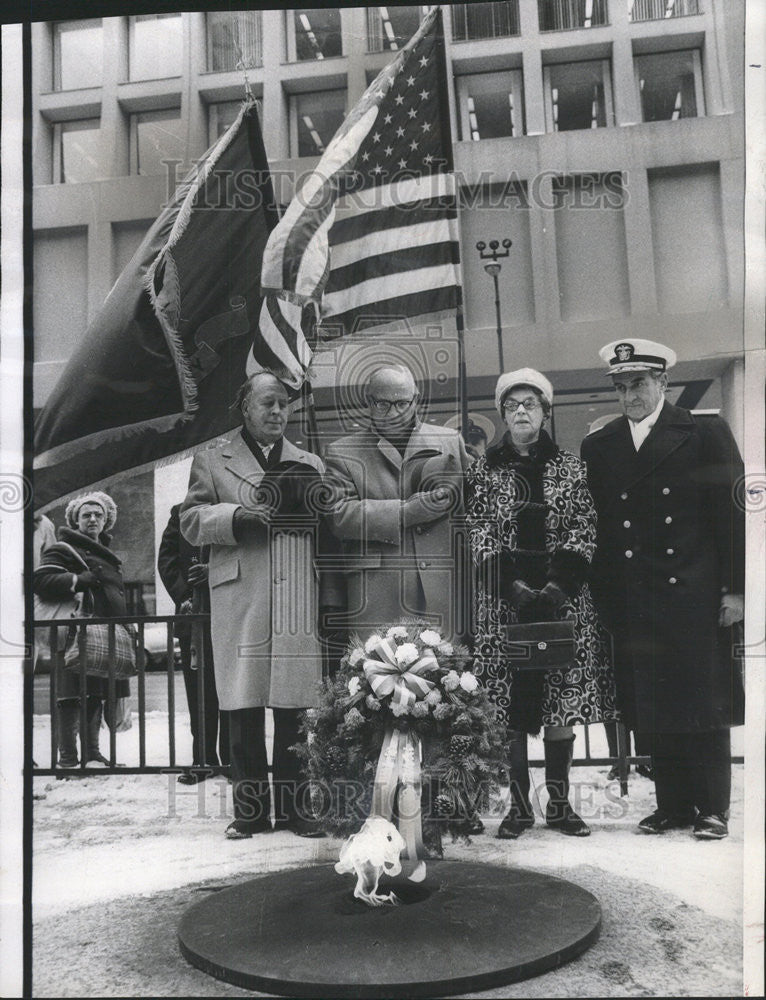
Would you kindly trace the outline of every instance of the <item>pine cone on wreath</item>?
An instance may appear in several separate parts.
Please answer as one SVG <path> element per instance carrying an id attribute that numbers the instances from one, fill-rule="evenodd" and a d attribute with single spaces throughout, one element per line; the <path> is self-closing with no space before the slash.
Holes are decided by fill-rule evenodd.
<path id="1" fill-rule="evenodd" d="M 451 816 L 453 811 L 453 804 L 450 796 L 444 793 L 440 793 L 434 801 L 434 818 L 439 819 L 443 819 Z"/>
<path id="2" fill-rule="evenodd" d="M 450 740 L 450 745 L 449 749 L 450 755 L 453 759 L 459 762 L 464 762 L 471 752 L 473 740 L 472 736 L 462 735 L 455 735 Z"/>

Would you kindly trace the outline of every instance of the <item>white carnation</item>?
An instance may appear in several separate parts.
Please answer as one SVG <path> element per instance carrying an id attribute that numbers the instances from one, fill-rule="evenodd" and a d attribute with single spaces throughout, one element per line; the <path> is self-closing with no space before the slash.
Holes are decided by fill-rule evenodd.
<path id="1" fill-rule="evenodd" d="M 355 676 L 349 680 L 348 685 L 349 694 L 354 697 L 359 691 L 361 686 L 361 682 L 359 677 Z"/>
<path id="2" fill-rule="evenodd" d="M 477 690 L 479 683 L 474 674 L 469 671 L 465 671 L 461 676 L 459 682 L 462 689 L 468 693 L 471 693 Z"/>
<path id="3" fill-rule="evenodd" d="M 349 665 L 352 667 L 356 667 L 365 657 L 365 651 L 360 647 L 358 647 L 353 650 L 349 656 Z"/>
<path id="4" fill-rule="evenodd" d="M 372 654 L 375 650 L 382 637 L 376 633 L 370 636 L 366 641 L 364 645 L 364 649 L 367 654 Z"/>
<path id="5" fill-rule="evenodd" d="M 442 679 L 442 683 L 446 691 L 450 691 L 454 690 L 460 685 L 460 677 L 456 670 L 450 670 Z"/>
<path id="6" fill-rule="evenodd" d="M 442 639 L 441 635 L 435 630 L 424 630 L 420 635 L 421 642 L 430 647 L 438 646 L 441 643 Z"/>
<path id="7" fill-rule="evenodd" d="M 447 656 L 451 656 L 454 652 L 454 648 L 452 644 L 448 642 L 443 642 L 438 645 L 437 651 L 440 653 Z"/>
<path id="8" fill-rule="evenodd" d="M 406 638 L 407 634 L 407 629 L 402 626 L 391 626 L 386 633 L 386 638 L 401 639 Z"/>
<path id="9" fill-rule="evenodd" d="M 397 663 L 401 666 L 407 666 L 417 661 L 420 655 L 417 647 L 412 643 L 403 643 L 397 647 L 395 654 Z"/>

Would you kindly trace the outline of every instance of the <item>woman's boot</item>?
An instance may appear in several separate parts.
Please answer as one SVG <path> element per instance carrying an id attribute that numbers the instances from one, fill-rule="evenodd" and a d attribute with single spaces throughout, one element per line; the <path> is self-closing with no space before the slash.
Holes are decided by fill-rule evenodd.
<path id="1" fill-rule="evenodd" d="M 101 754 L 99 745 L 101 724 L 103 713 L 103 704 L 100 698 L 91 696 L 87 700 L 86 706 L 87 714 L 87 736 L 83 753 L 88 764 L 99 764 L 109 767 L 111 762 Z"/>
<path id="2" fill-rule="evenodd" d="M 546 787 L 549 795 L 549 800 L 546 810 L 546 822 L 548 826 L 570 836 L 589 836 L 590 828 L 572 808 L 568 800 L 570 787 L 569 778 L 575 737 L 573 735 L 559 740 L 544 738 Z"/>
<path id="3" fill-rule="evenodd" d="M 58 702 L 58 736 L 59 756 L 58 767 L 69 769 L 78 767 L 79 762 L 77 750 L 77 738 L 79 731 L 80 707 L 78 699 L 66 699 Z"/>
<path id="4" fill-rule="evenodd" d="M 535 821 L 533 809 L 529 798 L 530 784 L 527 743 L 527 733 L 514 731 L 510 733 L 509 744 L 510 776 L 510 808 L 500 825 L 497 835 L 498 839 L 516 839 L 526 830 L 532 827 Z"/>

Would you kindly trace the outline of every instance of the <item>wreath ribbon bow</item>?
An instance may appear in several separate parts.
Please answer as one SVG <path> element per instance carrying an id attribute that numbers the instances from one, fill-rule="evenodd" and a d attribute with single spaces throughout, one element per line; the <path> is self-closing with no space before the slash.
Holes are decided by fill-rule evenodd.
<path id="1" fill-rule="evenodd" d="M 395 654 L 397 647 L 393 640 L 382 638 L 373 650 L 381 659 L 366 658 L 363 664 L 364 673 L 376 696 L 380 699 L 391 696 L 391 705 L 409 708 L 417 701 L 423 700 L 430 691 L 435 689 L 436 685 L 424 676 L 439 667 L 434 654 L 429 651 L 410 664 L 398 663 Z"/>

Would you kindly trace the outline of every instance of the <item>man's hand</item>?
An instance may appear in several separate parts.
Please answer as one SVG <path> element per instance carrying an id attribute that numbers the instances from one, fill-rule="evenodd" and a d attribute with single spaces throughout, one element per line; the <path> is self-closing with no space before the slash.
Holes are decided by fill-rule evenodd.
<path id="1" fill-rule="evenodd" d="M 238 542 L 252 541 L 261 536 L 264 527 L 270 522 L 272 515 L 271 508 L 262 503 L 246 510 L 241 507 L 234 512 L 233 519 L 233 534 Z"/>
<path id="2" fill-rule="evenodd" d="M 208 580 L 208 564 L 204 563 L 195 563 L 190 566 L 187 575 L 187 581 L 190 585 L 195 586 L 204 583 Z"/>
<path id="3" fill-rule="evenodd" d="M 179 607 L 179 614 L 191 614 L 193 609 L 191 599 L 185 599 Z"/>
<path id="4" fill-rule="evenodd" d="M 744 616 L 744 595 L 740 594 L 726 594 L 722 596 L 719 611 L 719 616 L 718 623 L 720 627 L 729 627 L 738 622 L 743 620 Z"/>
<path id="5" fill-rule="evenodd" d="M 510 602 L 513 607 L 518 610 L 527 606 L 533 603 L 538 599 L 540 592 L 531 588 L 522 579 L 516 579 L 511 586 Z"/>
<path id="6" fill-rule="evenodd" d="M 558 618 L 564 604 L 568 603 L 570 599 L 566 592 L 553 581 L 549 581 L 542 589 L 539 594 L 540 604 L 551 613 L 554 618 Z"/>
<path id="7" fill-rule="evenodd" d="M 94 588 L 99 587 L 99 581 L 95 574 L 89 570 L 85 570 L 77 575 L 77 579 L 75 585 L 75 591 L 83 591 Z"/>
<path id="8" fill-rule="evenodd" d="M 456 507 L 456 489 L 449 486 L 441 486 L 430 490 L 417 492 L 407 499 L 403 505 L 403 518 L 405 527 L 412 527 L 424 523 L 428 523 L 440 519 Z"/>

